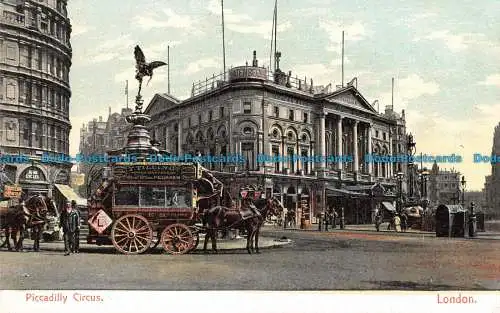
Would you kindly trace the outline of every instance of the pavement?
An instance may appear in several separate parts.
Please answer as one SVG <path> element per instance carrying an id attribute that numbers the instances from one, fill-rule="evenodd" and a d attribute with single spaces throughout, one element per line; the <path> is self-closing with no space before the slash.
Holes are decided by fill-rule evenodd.
<path id="1" fill-rule="evenodd" d="M 241 237 L 234 239 L 217 239 L 217 250 L 239 250 L 246 249 L 246 237 Z M 261 237 L 259 239 L 259 248 L 261 249 L 281 247 L 292 243 L 291 239 L 279 239 L 268 237 Z M 80 250 L 83 252 L 94 250 L 115 250 L 115 248 L 111 245 L 98 246 L 94 244 L 88 244 L 85 239 L 80 239 Z M 43 250 L 52 251 L 64 251 L 64 241 L 53 241 L 51 242 L 41 242 L 40 246 Z M 200 237 L 199 243 L 196 249 L 198 251 L 202 251 L 205 238 L 203 234 Z M 34 244 L 32 240 L 25 239 L 24 242 L 25 249 L 30 250 Z M 163 251 L 163 250 L 160 244 L 153 252 Z M 207 246 L 207 250 L 211 250 L 211 242 L 209 241 Z"/>
<path id="2" fill-rule="evenodd" d="M 329 227 L 327 232 L 334 232 L 351 231 L 371 233 L 376 233 L 393 234 L 397 236 L 411 235 L 415 235 L 429 237 L 435 237 L 435 232 L 423 231 L 415 229 L 409 229 L 404 232 L 396 232 L 393 230 L 387 230 L 387 224 L 382 224 L 378 233 L 373 224 L 361 224 L 359 225 L 346 225 L 343 230 L 338 227 L 333 229 Z M 472 238 L 466 237 L 468 239 L 500 240 L 500 232 L 496 231 L 487 231 L 485 232 L 478 232 L 476 237 Z M 296 227 L 283 229 L 285 230 L 296 231 L 314 231 L 318 232 L 318 224 L 312 224 L 312 226 L 307 229 L 301 229 Z M 279 229 L 275 226 L 266 226 L 266 229 Z M 322 232 L 325 232 L 324 227 Z"/>

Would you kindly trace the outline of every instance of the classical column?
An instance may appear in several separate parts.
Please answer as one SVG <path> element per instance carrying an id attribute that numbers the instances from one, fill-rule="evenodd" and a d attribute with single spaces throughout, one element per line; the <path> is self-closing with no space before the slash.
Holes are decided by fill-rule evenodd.
<path id="1" fill-rule="evenodd" d="M 371 155 L 372 153 L 372 139 L 371 122 L 367 127 L 367 136 L 368 136 L 367 140 L 368 144 L 367 150 L 367 154 Z M 368 165 L 368 174 L 371 175 L 373 174 L 373 164 L 370 159 L 369 161 L 367 165 Z"/>
<path id="2" fill-rule="evenodd" d="M 358 172 L 359 168 L 359 164 L 358 145 L 358 134 L 357 130 L 359 121 L 355 120 L 353 126 L 353 144 L 354 164 L 354 168 L 353 170 L 356 174 Z"/>
<path id="3" fill-rule="evenodd" d="M 342 130 L 342 123 L 343 117 L 341 116 L 339 116 L 337 122 L 337 145 L 338 163 L 337 167 L 339 171 L 340 170 L 342 169 L 342 162 L 341 157 L 343 153 L 342 148 L 342 135 L 343 137 Z"/>
<path id="4" fill-rule="evenodd" d="M 326 155 L 325 157 L 326 149 L 326 137 L 325 122 L 325 118 L 326 116 L 324 112 L 321 112 L 319 116 L 319 137 L 318 139 L 320 144 L 319 145 L 319 153 L 321 156 L 320 169 L 325 169 L 326 165 Z"/>

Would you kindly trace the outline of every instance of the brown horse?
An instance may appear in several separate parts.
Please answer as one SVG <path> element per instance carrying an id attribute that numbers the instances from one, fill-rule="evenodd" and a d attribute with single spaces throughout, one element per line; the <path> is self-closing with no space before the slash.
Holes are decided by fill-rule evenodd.
<path id="1" fill-rule="evenodd" d="M 48 207 L 55 210 L 55 206 L 50 198 L 39 195 L 35 195 L 27 199 L 24 204 L 15 205 L 8 208 L 7 211 L 1 213 L 0 218 L 2 223 L 0 226 L 4 230 L 6 239 L 6 244 L 9 251 L 11 251 L 10 238 L 12 238 L 16 251 L 22 251 L 25 230 L 31 228 L 34 235 L 34 251 L 39 251 L 39 243 L 43 228 L 46 222 L 46 218 L 48 211 Z M 19 232 L 19 239 L 17 239 L 17 232 Z"/>
<path id="2" fill-rule="evenodd" d="M 216 241 L 218 230 L 235 229 L 244 229 L 247 233 L 247 243 L 246 248 L 249 254 L 251 254 L 255 244 L 255 252 L 259 254 L 258 240 L 261 227 L 268 216 L 272 215 L 276 216 L 283 207 L 279 201 L 274 197 L 269 199 L 257 199 L 254 203 L 248 199 L 244 199 L 241 210 L 234 209 L 222 206 L 217 206 L 209 209 L 204 212 L 203 221 L 204 225 L 208 225 L 204 245 L 204 252 L 207 251 L 208 240 L 211 239 L 212 243 L 212 250 L 217 254 L 217 246 Z M 251 210 L 253 206 L 260 214 L 251 214 L 247 217 L 242 213 L 246 210 Z"/>

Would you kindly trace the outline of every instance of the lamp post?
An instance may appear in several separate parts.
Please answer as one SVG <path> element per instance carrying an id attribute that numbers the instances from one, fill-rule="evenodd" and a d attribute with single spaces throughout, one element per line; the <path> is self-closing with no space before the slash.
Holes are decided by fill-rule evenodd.
<path id="1" fill-rule="evenodd" d="M 462 188 L 461 202 L 464 207 L 465 205 L 465 193 L 466 183 L 465 176 L 462 176 L 460 184 L 461 184 Z"/>
<path id="2" fill-rule="evenodd" d="M 400 212 L 402 208 L 402 202 L 403 202 L 402 198 L 403 194 L 402 189 L 402 184 L 404 175 L 402 172 L 398 172 L 397 174 L 398 186 L 398 196 L 397 207 L 397 211 Z"/>

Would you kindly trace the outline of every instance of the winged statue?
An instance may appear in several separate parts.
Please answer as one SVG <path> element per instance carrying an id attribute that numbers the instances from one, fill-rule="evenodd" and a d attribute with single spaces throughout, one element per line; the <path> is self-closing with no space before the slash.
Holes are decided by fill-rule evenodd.
<path id="1" fill-rule="evenodd" d="M 160 61 L 154 61 L 147 64 L 144 54 L 137 44 L 134 50 L 134 54 L 136 62 L 136 78 L 139 82 L 139 95 L 141 90 L 143 77 L 145 76 L 149 76 L 148 84 L 152 78 L 153 74 L 153 70 L 161 66 L 167 65 L 167 63 Z"/>

